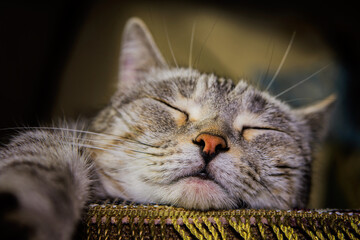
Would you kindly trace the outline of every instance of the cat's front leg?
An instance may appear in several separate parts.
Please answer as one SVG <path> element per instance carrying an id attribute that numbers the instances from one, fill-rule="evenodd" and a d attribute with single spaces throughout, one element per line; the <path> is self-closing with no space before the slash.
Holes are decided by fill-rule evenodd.
<path id="1" fill-rule="evenodd" d="M 39 163 L 29 162 L 15 162 L 2 169 L 0 176 L 0 225 L 1 239 L 70 239 L 80 215 L 81 207 L 81 201 L 78 196 L 81 192 L 75 193 L 76 188 L 72 174 L 70 169 L 51 167 Z"/>
<path id="2" fill-rule="evenodd" d="M 56 134 L 38 131 L 23 134 L 17 137 L 5 148 L 0 151 L 0 239 L 67 240 L 71 239 L 85 203 L 89 200 L 90 190 L 94 183 L 92 165 L 86 152 L 78 148 L 79 144 L 74 141 L 69 142 L 70 133 Z"/>

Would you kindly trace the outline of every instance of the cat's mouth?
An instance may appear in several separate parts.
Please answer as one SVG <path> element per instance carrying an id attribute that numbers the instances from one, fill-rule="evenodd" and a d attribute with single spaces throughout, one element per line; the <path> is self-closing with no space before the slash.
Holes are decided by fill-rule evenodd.
<path id="1" fill-rule="evenodd" d="M 177 184 L 179 183 L 183 190 L 186 196 L 193 196 L 192 200 L 197 198 L 199 202 L 202 199 L 212 198 L 215 196 L 223 196 L 224 193 L 228 199 L 232 198 L 231 207 L 230 205 L 226 207 L 237 208 L 249 208 L 249 205 L 244 201 L 238 197 L 234 198 L 227 187 L 225 186 L 213 176 L 211 172 L 209 172 L 205 167 L 199 171 L 179 176 L 176 179 L 172 180 L 171 184 Z M 199 201 L 196 195 L 201 196 Z M 192 206 L 191 206 L 191 208 L 197 208 Z M 223 208 L 222 206 L 218 209 Z"/>
<path id="2" fill-rule="evenodd" d="M 199 178 L 203 180 L 214 180 L 208 173 L 205 168 L 203 169 L 199 172 L 198 172 L 195 174 L 187 176 L 188 177 L 195 177 Z"/>
<path id="3" fill-rule="evenodd" d="M 197 172 L 184 175 L 178 177 L 171 182 L 174 183 L 175 183 L 185 179 L 192 178 L 194 178 L 207 181 L 205 180 L 211 181 L 219 185 L 215 178 L 211 176 L 211 174 L 205 169 L 207 168 L 203 168 L 203 169 Z"/>

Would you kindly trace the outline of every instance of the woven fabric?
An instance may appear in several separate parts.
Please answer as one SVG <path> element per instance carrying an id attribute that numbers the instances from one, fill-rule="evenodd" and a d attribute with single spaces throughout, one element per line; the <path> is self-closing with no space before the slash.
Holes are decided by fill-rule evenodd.
<path id="1" fill-rule="evenodd" d="M 193 211 L 173 207 L 153 205 L 99 204 L 89 205 L 87 215 L 84 219 L 83 239 L 109 240 L 114 239 L 360 239 L 360 211 L 325 210 L 293 211 L 240 209 L 241 210 L 201 211 Z"/>

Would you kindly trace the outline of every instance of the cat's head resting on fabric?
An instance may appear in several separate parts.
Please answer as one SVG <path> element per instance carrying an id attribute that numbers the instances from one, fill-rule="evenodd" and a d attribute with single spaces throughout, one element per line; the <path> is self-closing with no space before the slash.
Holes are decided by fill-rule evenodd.
<path id="1" fill-rule="evenodd" d="M 305 207 L 308 200 L 311 178 L 312 155 L 315 146 L 324 136 L 330 110 L 336 97 L 332 96 L 316 104 L 299 109 L 293 109 L 266 92 L 259 91 L 244 81 L 239 81 L 236 85 L 230 80 L 210 74 L 205 74 L 193 69 L 169 67 L 156 46 L 149 32 L 140 19 L 132 18 L 126 25 L 123 36 L 120 61 L 118 89 L 112 98 L 110 104 L 92 122 L 92 131 L 108 134 L 113 137 L 94 136 L 100 150 L 94 152 L 95 162 L 107 193 L 111 196 L 142 203 L 154 203 L 174 205 L 191 209 L 224 209 L 245 207 L 285 209 Z"/>

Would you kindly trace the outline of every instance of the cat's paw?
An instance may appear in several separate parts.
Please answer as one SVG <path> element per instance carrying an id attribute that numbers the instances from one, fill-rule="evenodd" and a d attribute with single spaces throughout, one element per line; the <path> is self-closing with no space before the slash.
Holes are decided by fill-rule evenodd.
<path id="1" fill-rule="evenodd" d="M 55 191 L 55 187 L 51 185 L 49 181 L 45 183 L 39 179 L 33 177 L 29 174 L 16 174 L 17 172 L 8 171 L 0 175 L 0 239 L 17 239 L 40 240 L 70 240 L 76 223 L 73 207 L 70 203 L 66 201 L 66 196 L 61 195 L 62 191 Z"/>
<path id="2" fill-rule="evenodd" d="M 20 240 L 30 239 L 34 231 L 32 226 L 20 221 L 17 218 L 19 214 L 20 208 L 19 202 L 16 196 L 9 192 L 0 192 L 0 227 L 1 239 L 6 240 L 11 240 L 15 239 Z"/>

